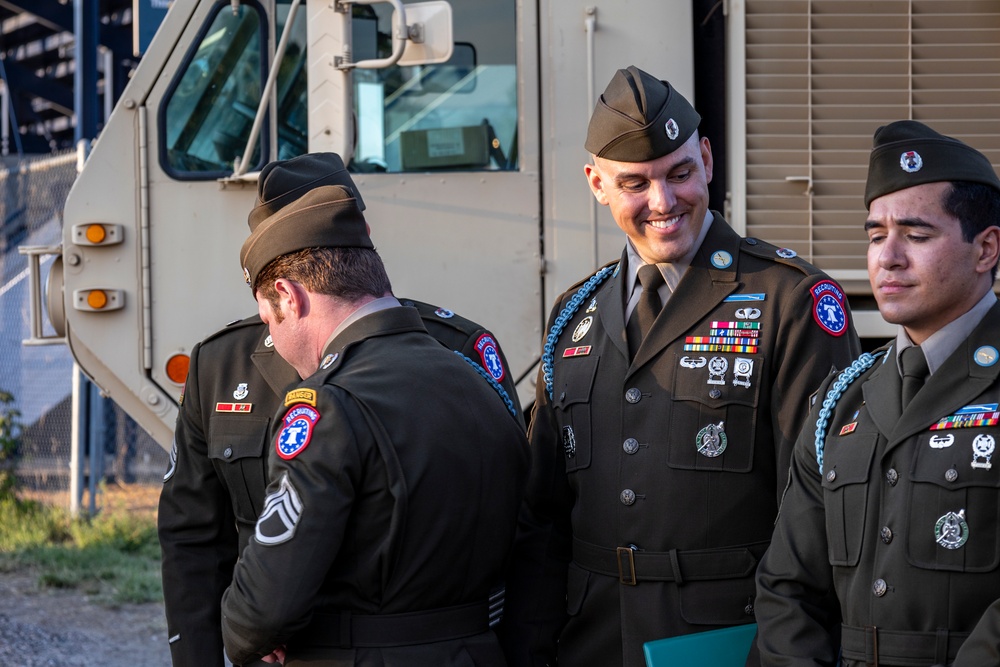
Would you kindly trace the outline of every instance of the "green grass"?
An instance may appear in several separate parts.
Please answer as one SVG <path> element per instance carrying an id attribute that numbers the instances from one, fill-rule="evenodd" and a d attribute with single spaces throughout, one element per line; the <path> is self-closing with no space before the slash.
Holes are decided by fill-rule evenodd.
<path id="1" fill-rule="evenodd" d="M 106 508 L 92 518 L 74 518 L 65 510 L 33 502 L 5 498 L 0 500 L 0 572 L 23 571 L 34 574 L 40 587 L 73 588 L 94 596 L 96 602 L 109 605 L 158 601 L 163 600 L 160 576 L 160 551 L 153 514 L 145 513 L 131 513 L 124 507 Z"/>

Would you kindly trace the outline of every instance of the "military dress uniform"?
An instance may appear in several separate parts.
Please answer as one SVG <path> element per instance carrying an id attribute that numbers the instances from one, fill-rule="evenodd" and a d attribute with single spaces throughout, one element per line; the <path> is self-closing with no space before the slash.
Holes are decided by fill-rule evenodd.
<path id="1" fill-rule="evenodd" d="M 221 667 L 223 660 L 220 602 L 223 592 L 231 582 L 234 564 L 252 535 L 262 509 L 267 483 L 268 436 L 273 418 L 288 386 L 302 379 L 273 349 L 266 326 L 256 315 L 219 330 L 193 348 L 189 375 L 175 430 L 174 445 L 159 504 L 158 526 L 162 555 L 162 573 L 169 642 L 173 666 Z M 447 309 L 405 298 L 401 303 L 417 309 L 426 328 L 441 344 L 484 366 L 484 373 L 501 384 L 500 400 L 510 404 L 518 419 L 524 421 L 505 356 L 491 331 Z"/>
<path id="2" fill-rule="evenodd" d="M 488 597 L 508 558 L 528 466 L 527 442 L 518 421 L 467 361 L 448 351 L 428 335 L 414 309 L 395 307 L 369 314 L 352 323 L 329 343 L 319 370 L 286 395 L 272 434 L 268 490 L 256 531 L 235 570 L 233 584 L 223 597 L 223 635 L 228 655 L 236 665 L 287 645 L 286 665 L 505 665 L 497 639 L 488 626 Z"/>
<path id="3" fill-rule="evenodd" d="M 837 618 L 837 611 L 821 604 L 824 592 L 835 588 L 842 615 L 842 664 L 846 667 L 864 664 L 922 666 L 952 664 L 964 640 L 1000 592 L 1000 466 L 991 460 L 1000 431 L 1000 366 L 996 331 L 1000 330 L 1000 304 L 994 304 L 971 334 L 929 378 L 905 409 L 900 408 L 901 379 L 893 342 L 860 359 L 839 376 L 826 381 L 794 451 L 789 490 L 783 502 L 772 549 L 761 564 L 758 609 L 761 653 L 766 664 L 797 665 L 835 664 L 839 648 L 822 627 Z M 966 667 L 998 664 L 996 635 L 991 647 L 971 646 L 965 660 L 954 663 Z"/>
<path id="4" fill-rule="evenodd" d="M 623 310 L 627 254 L 561 296 L 552 312 L 529 437 L 534 457 L 512 573 L 508 579 L 505 643 L 513 665 L 556 664 L 573 666 L 643 666 L 643 642 L 754 621 L 754 570 L 769 541 L 794 439 L 808 410 L 807 398 L 833 368 L 848 365 L 860 348 L 843 294 L 836 283 L 788 250 L 736 234 L 718 212 L 692 262 L 629 363 Z"/>

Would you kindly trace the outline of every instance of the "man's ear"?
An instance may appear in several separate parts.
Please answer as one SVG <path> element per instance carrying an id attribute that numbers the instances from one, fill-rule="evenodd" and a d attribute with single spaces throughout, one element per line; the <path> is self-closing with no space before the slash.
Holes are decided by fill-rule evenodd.
<path id="1" fill-rule="evenodd" d="M 283 311 L 287 314 L 293 314 L 299 318 L 303 317 L 308 311 L 308 294 L 303 286 L 295 281 L 285 278 L 279 278 L 275 280 L 274 286 L 279 298 L 279 303 Z"/>
<path id="2" fill-rule="evenodd" d="M 604 183 L 603 177 L 598 167 L 592 163 L 588 163 L 584 165 L 585 176 L 593 194 L 599 203 L 603 205 L 608 205 L 608 199 L 603 187 Z"/>
<path id="3" fill-rule="evenodd" d="M 1000 259 L 1000 227 L 994 226 L 990 226 L 981 232 L 977 237 L 975 241 L 979 251 L 976 265 L 978 271 L 986 273 L 990 272 Z"/>

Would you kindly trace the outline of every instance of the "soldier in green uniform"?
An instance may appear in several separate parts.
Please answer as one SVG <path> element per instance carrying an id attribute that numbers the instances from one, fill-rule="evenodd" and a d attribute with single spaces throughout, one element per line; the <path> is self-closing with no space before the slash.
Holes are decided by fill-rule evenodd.
<path id="1" fill-rule="evenodd" d="M 489 594 L 501 577 L 511 545 L 528 466 L 527 444 L 518 418 L 498 396 L 499 383 L 486 381 L 475 363 L 448 350 L 427 333 L 416 310 L 402 306 L 394 296 L 355 196 L 343 185 L 316 186 L 266 217 L 244 243 L 240 259 L 277 352 L 305 379 L 286 393 L 270 436 L 268 483 L 263 509 L 222 600 L 222 630 L 226 652 L 235 665 L 262 658 L 290 665 L 505 665 L 500 645 L 489 626 Z"/>
<path id="2" fill-rule="evenodd" d="M 1000 307 L 992 289 L 1000 248 L 1000 180 L 985 155 L 916 121 L 902 120 L 879 128 L 874 135 L 866 191 L 869 280 L 883 318 L 899 327 L 895 338 L 825 381 L 794 449 L 791 472 L 771 546 L 758 570 L 758 645 L 764 665 L 834 665 L 840 657 L 842 666 L 978 666 L 998 664 L 996 638 L 984 653 L 985 641 L 962 644 L 1000 592 L 1000 465 L 992 460 L 1000 430 Z"/>
<path id="3" fill-rule="evenodd" d="M 807 398 L 833 368 L 847 365 L 861 351 L 842 288 L 792 251 L 738 235 L 707 201 L 713 163 L 709 140 L 698 135 L 699 114 L 671 85 L 633 67 L 617 71 L 592 113 L 585 146 L 594 158 L 584 171 L 597 202 L 607 206 L 627 238 L 622 256 L 562 294 L 551 313 L 530 429 L 532 469 L 508 586 L 502 639 L 511 665 L 644 666 L 643 642 L 754 621 L 754 569 L 768 545 L 794 440 L 809 409 Z"/>
<path id="4" fill-rule="evenodd" d="M 175 430 L 175 439 L 158 509 L 158 529 L 163 556 L 162 573 L 170 650 L 174 667 L 223 667 L 220 602 L 223 592 L 231 581 L 234 564 L 253 533 L 265 497 L 269 429 L 288 385 L 301 381 L 296 371 L 275 352 L 266 326 L 256 314 L 226 327 L 197 344 L 192 350 L 190 371 Z M 520 419 L 521 411 L 504 355 L 491 331 L 446 309 L 403 298 L 401 304 L 416 308 L 428 332 L 443 345 L 482 365 L 485 372 L 502 384 L 505 403 L 509 399 Z M 340 184 L 352 189 L 363 209 L 363 201 L 338 155 L 324 152 L 268 164 L 260 175 L 258 201 L 251 224 L 265 220 L 264 211 L 274 212 L 309 189 L 295 187 Z"/>

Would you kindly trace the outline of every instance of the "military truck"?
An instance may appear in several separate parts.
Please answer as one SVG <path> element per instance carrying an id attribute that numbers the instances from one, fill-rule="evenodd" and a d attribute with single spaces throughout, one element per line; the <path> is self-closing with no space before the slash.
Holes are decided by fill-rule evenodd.
<path id="1" fill-rule="evenodd" d="M 624 239 L 607 211 L 593 200 L 583 176 L 585 127 L 597 97 L 616 69 L 633 64 L 669 81 L 697 105 L 716 160 L 711 202 L 738 231 L 792 249 L 835 276 L 847 290 L 861 336 L 879 340 L 893 334 L 873 305 L 865 271 L 863 187 L 872 132 L 881 124 L 904 117 L 923 120 L 1000 158 L 1000 4 L 986 0 L 810 0 L 457 0 L 411 3 L 369 0 L 175 0 L 89 155 L 66 203 L 61 245 L 28 249 L 34 269 L 33 342 L 43 342 L 42 307 L 86 374 L 168 449 L 191 348 L 203 336 L 257 309 L 237 262 L 260 168 L 269 161 L 313 151 L 335 151 L 347 158 L 366 203 L 372 235 L 398 293 L 444 306 L 491 327 L 504 347 L 523 405 L 531 404 L 546 314 L 559 293 L 620 253 Z M 37 268 L 45 254 L 58 255 L 43 289 Z"/>

